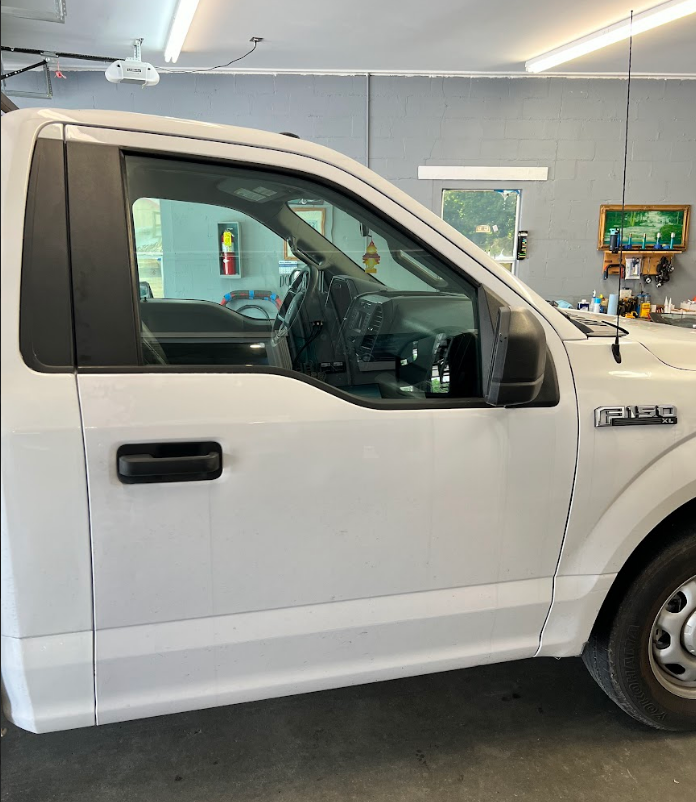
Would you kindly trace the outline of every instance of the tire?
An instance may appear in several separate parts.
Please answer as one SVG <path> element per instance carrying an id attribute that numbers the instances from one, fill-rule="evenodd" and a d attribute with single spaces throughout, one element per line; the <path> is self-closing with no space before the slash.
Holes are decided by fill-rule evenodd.
<path id="1" fill-rule="evenodd" d="M 680 671 L 690 678 L 696 665 L 696 656 L 691 657 L 696 606 L 696 525 L 689 523 L 677 539 L 661 550 L 632 579 L 618 601 L 612 598 L 608 609 L 603 609 L 583 653 L 583 659 L 591 675 L 608 696 L 623 710 L 642 723 L 658 729 L 673 731 L 696 731 L 696 682 L 685 681 L 672 672 Z M 673 651 L 660 653 L 673 637 L 657 626 L 658 615 L 674 631 L 671 621 L 677 621 L 682 633 L 677 663 L 669 663 L 663 654 L 674 655 Z M 675 619 L 668 618 L 675 611 L 679 614 Z"/>

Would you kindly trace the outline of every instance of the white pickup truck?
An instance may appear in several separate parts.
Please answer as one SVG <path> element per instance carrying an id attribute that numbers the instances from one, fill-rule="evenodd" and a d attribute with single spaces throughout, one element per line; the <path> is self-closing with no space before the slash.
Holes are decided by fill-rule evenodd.
<path id="1" fill-rule="evenodd" d="M 121 112 L 14 111 L 2 119 L 2 670 L 4 711 L 22 729 L 46 732 L 535 656 L 583 656 L 596 681 L 623 709 L 647 725 L 674 730 L 696 728 L 696 333 L 634 320 L 615 320 L 555 309 L 433 214 L 371 171 L 333 151 L 288 136 Z"/>

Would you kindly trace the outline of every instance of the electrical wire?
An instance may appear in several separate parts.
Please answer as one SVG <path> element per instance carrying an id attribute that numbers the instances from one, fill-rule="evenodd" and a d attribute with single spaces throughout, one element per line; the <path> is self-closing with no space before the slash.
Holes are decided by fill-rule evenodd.
<path id="1" fill-rule="evenodd" d="M 630 100 L 632 65 L 632 32 L 633 10 L 631 10 L 629 28 L 629 42 L 626 111 L 624 154 L 622 188 L 621 219 L 619 253 L 618 290 L 615 340 L 612 346 L 612 352 L 616 362 L 621 363 L 619 335 L 619 301 L 621 300 L 622 280 L 625 270 L 623 262 L 623 239 L 625 219 L 625 207 L 627 164 L 629 124 Z"/>
<path id="2" fill-rule="evenodd" d="M 122 59 L 73 53 L 60 52 L 16 47 L 1 46 L 2 52 L 20 53 L 25 54 L 54 56 L 58 58 L 104 62 L 114 62 Z M 233 59 L 226 63 L 210 67 L 195 69 L 180 69 L 159 66 L 155 67 L 158 71 L 173 74 L 186 74 L 211 72 L 228 67 L 244 59 L 253 53 L 261 40 L 258 36 L 252 39 L 253 44 L 252 48 L 242 55 Z M 45 65 L 47 60 L 40 62 L 13 72 L 2 75 L 2 80 L 32 69 Z"/>
<path id="3" fill-rule="evenodd" d="M 237 308 L 235 311 L 241 314 L 245 311 L 243 310 L 253 309 L 262 312 L 266 317 L 262 319 L 270 320 L 270 316 L 267 310 L 259 305 L 253 304 L 247 304 Z"/>
<path id="4" fill-rule="evenodd" d="M 180 70 L 166 67 L 155 67 L 159 71 L 177 74 L 187 74 L 213 72 L 218 69 L 222 69 L 230 66 L 244 59 L 253 53 L 257 48 L 259 40 L 254 39 L 252 48 L 242 55 L 229 61 L 227 63 L 205 68 L 189 69 L 184 69 Z"/>
<path id="5" fill-rule="evenodd" d="M 314 322 L 315 329 L 304 343 L 297 354 L 294 360 L 296 364 L 299 364 L 299 359 L 300 357 L 308 347 L 310 345 L 316 340 L 321 333 L 323 329 L 323 325 L 318 322 Z"/>

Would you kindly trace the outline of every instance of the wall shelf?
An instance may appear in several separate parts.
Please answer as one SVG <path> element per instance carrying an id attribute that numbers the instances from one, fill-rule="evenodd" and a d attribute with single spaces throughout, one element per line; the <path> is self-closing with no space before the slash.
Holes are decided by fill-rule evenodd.
<path id="1" fill-rule="evenodd" d="M 658 250 L 650 249 L 645 250 L 633 249 L 623 249 L 623 256 L 629 255 L 636 256 L 646 255 L 647 254 L 656 256 L 665 255 L 673 255 L 683 253 L 685 249 L 675 249 L 671 250 L 667 249 Z M 610 251 L 604 250 L 605 256 L 618 257 L 619 253 L 613 253 Z"/>
<path id="2" fill-rule="evenodd" d="M 657 265 L 662 257 L 666 257 L 671 258 L 685 251 L 682 250 L 624 250 L 621 254 L 608 251 L 603 251 L 603 274 L 612 275 L 618 275 L 619 271 L 618 264 L 621 255 L 621 263 L 625 268 L 627 258 L 639 258 L 642 260 L 641 275 L 649 275 L 653 276 L 658 274 L 658 270 Z M 610 265 L 617 265 L 615 268 Z"/>

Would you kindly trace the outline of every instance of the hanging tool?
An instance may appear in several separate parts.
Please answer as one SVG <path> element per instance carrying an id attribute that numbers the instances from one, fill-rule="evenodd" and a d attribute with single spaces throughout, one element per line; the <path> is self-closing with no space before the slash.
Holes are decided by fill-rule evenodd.
<path id="1" fill-rule="evenodd" d="M 662 256 L 657 266 L 656 285 L 659 288 L 665 283 L 669 282 L 670 278 L 670 274 L 673 270 L 672 261 L 670 257 Z"/>
<path id="2" fill-rule="evenodd" d="M 603 272 L 603 280 L 607 280 L 610 270 L 618 270 L 620 280 L 625 279 L 625 265 L 622 263 L 611 263 L 606 266 Z"/>

